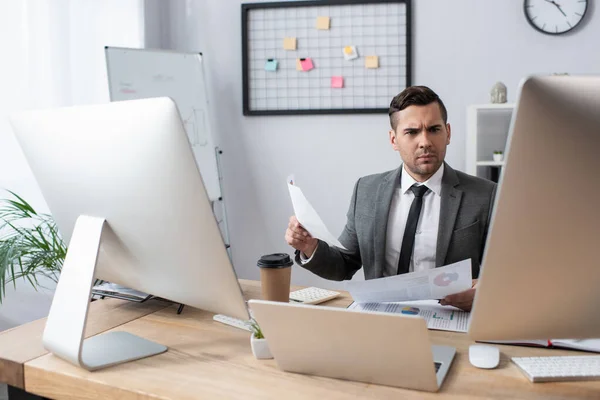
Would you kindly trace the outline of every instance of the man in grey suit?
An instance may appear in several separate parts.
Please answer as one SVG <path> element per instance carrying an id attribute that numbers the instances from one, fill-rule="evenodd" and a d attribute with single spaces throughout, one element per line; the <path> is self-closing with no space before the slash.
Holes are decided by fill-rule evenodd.
<path id="1" fill-rule="evenodd" d="M 366 280 L 438 267 L 471 258 L 473 279 L 478 277 L 489 225 L 496 188 L 496 183 L 456 171 L 444 162 L 446 147 L 450 142 L 451 128 L 447 121 L 447 111 L 441 99 L 429 88 L 422 86 L 408 87 L 391 101 L 389 112 L 391 127 L 389 138 L 393 149 L 399 152 L 403 163 L 398 169 L 360 178 L 356 183 L 347 216 L 347 223 L 339 239 L 348 251 L 336 248 L 312 237 L 298 222 L 295 216 L 291 217 L 286 233 L 286 241 L 297 250 L 296 260 L 301 266 L 326 279 L 339 280 L 349 279 L 363 266 Z M 446 297 L 439 302 L 470 310 L 475 292 L 475 281 L 472 289 Z"/>

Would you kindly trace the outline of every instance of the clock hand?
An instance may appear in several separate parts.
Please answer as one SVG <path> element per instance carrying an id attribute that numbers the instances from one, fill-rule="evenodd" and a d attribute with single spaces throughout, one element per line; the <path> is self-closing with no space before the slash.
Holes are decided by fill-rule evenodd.
<path id="1" fill-rule="evenodd" d="M 560 5 L 555 2 L 554 3 L 558 9 L 565 17 L 567 16 L 565 12 L 562 9 Z"/>
<path id="2" fill-rule="evenodd" d="M 567 16 L 562 9 L 560 5 L 553 0 L 544 0 L 547 2 L 552 4 L 557 7 L 557 8 L 565 17 Z"/>

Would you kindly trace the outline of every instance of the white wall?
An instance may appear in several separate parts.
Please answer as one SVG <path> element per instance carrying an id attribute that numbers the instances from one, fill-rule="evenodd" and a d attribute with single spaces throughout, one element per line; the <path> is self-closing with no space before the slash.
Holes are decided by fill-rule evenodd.
<path id="1" fill-rule="evenodd" d="M 126 5 L 120 0 L 107 0 L 100 2 L 93 0 L 23 0 L 17 1 L 0 2 L 0 47 L 2 54 L 0 65 L 0 198 L 6 198 L 5 188 L 14 191 L 25 199 L 39 212 L 48 212 L 48 208 L 32 173 L 14 137 L 7 118 L 12 113 L 23 109 L 53 107 L 104 102 L 109 100 L 104 57 L 104 46 L 141 46 L 144 42 L 143 0 L 128 1 Z M 52 297 L 54 285 L 51 281 L 45 282 L 42 278 L 41 283 L 49 288 L 35 291 L 27 281 L 19 280 L 16 291 L 12 286 L 8 287 L 6 297 L 0 305 L 0 331 L 47 315 Z"/>
<path id="2" fill-rule="evenodd" d="M 400 157 L 390 149 L 387 140 L 388 123 L 386 115 L 246 117 L 242 116 L 242 106 L 240 1 L 179 1 L 170 1 L 170 10 L 164 13 L 161 30 L 169 36 L 162 40 L 164 47 L 185 51 L 203 51 L 207 61 L 217 140 L 224 150 L 224 181 L 234 262 L 239 275 L 244 278 L 258 278 L 256 259 L 263 253 L 280 251 L 291 252 L 283 237 L 288 217 L 292 212 L 284 180 L 288 173 L 294 172 L 298 183 L 333 232 L 339 234 L 345 223 L 345 215 L 354 183 L 359 176 L 396 168 Z M 457 169 L 464 170 L 466 108 L 468 104 L 488 102 L 489 90 L 497 80 L 507 84 L 509 101 L 514 101 L 519 80 L 527 74 L 560 72 L 596 74 L 600 72 L 600 53 L 597 48 L 600 31 L 600 21 L 591 3 L 583 28 L 561 37 L 545 36 L 530 27 L 523 14 L 523 0 L 488 1 L 476 0 L 413 0 L 413 35 L 414 39 L 413 84 L 424 84 L 434 89 L 446 103 L 453 128 L 453 136 L 446 160 Z M 295 283 L 334 287 L 297 267 L 292 278 Z"/>

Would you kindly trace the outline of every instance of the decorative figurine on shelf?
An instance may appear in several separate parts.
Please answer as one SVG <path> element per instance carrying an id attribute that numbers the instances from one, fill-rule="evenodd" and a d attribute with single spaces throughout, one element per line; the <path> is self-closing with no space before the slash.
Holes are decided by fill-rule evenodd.
<path id="1" fill-rule="evenodd" d="M 501 82 L 497 82 L 493 87 L 490 93 L 491 97 L 491 103 L 506 103 L 507 101 L 507 89 L 505 85 Z"/>

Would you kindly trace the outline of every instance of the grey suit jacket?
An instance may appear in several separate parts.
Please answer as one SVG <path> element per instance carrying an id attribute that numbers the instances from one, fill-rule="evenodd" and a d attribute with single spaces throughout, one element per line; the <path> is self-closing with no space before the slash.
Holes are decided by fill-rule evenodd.
<path id="1" fill-rule="evenodd" d="M 330 246 L 320 240 L 311 261 L 305 264 L 300 263 L 299 252 L 296 252 L 296 260 L 299 265 L 324 278 L 334 280 L 350 279 L 363 266 L 366 279 L 380 278 L 384 276 L 386 236 L 388 217 L 394 189 L 398 183 L 402 166 L 395 170 L 360 178 L 356 183 L 347 216 L 347 223 L 339 239 L 348 250 L 344 251 Z M 489 225 L 496 189 L 496 183 L 456 171 L 446 164 L 442 181 L 440 218 L 436 250 L 436 267 L 471 258 L 473 279 L 478 277 Z"/>

